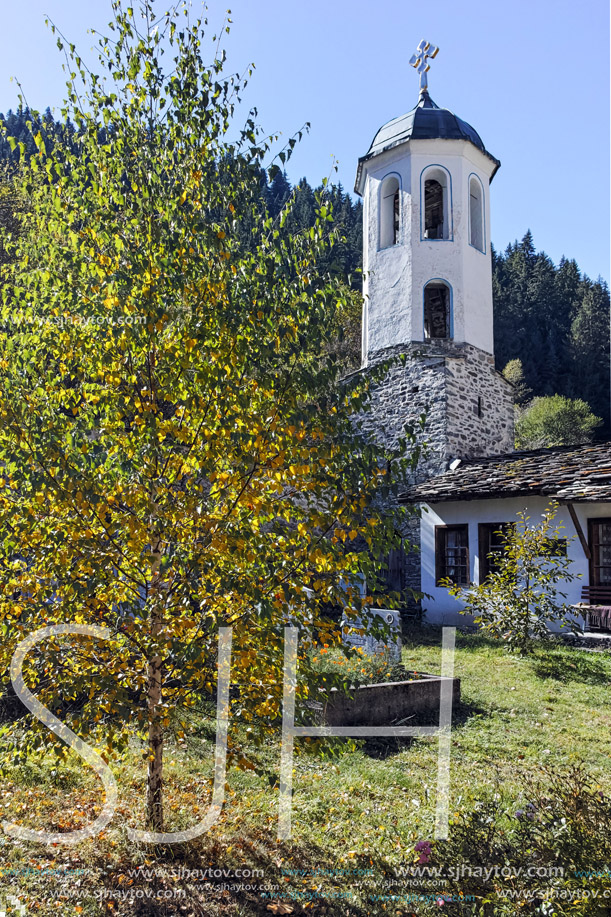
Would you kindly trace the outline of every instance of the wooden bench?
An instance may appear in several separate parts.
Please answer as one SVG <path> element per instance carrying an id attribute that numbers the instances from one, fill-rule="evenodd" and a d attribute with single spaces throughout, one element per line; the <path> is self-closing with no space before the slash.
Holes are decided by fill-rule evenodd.
<path id="1" fill-rule="evenodd" d="M 582 588 L 580 609 L 584 615 L 586 620 L 586 624 L 592 630 L 611 630 L 611 585 L 601 585 L 597 586 L 583 586 Z"/>

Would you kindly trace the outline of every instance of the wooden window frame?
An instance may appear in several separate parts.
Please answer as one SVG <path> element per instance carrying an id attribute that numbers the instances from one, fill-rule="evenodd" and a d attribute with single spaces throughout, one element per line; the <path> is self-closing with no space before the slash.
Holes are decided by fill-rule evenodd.
<path id="1" fill-rule="evenodd" d="M 398 188 L 395 192 L 393 199 L 393 223 L 392 244 L 397 245 L 399 241 L 400 225 L 400 189 Z"/>
<path id="2" fill-rule="evenodd" d="M 611 525 L 611 517 L 595 517 L 593 518 L 588 518 L 588 544 L 590 548 L 589 571 L 589 585 L 592 586 L 610 585 L 607 583 L 601 583 L 597 571 L 601 569 L 601 564 L 595 562 L 598 553 L 596 549 L 599 542 L 595 542 L 594 535 L 594 531 L 595 527 L 601 524 L 606 524 Z"/>
<path id="3" fill-rule="evenodd" d="M 547 539 L 548 549 L 543 552 L 540 556 L 544 557 L 563 556 L 567 556 L 567 537 L 559 537 L 557 538 L 551 538 Z"/>
<path id="4" fill-rule="evenodd" d="M 448 578 L 447 569 L 447 536 L 450 531 L 459 531 L 465 535 L 465 542 L 464 546 L 465 554 L 465 562 L 459 566 L 464 567 L 466 572 L 466 580 L 458 582 L 450 580 L 457 585 L 469 585 L 470 579 L 469 527 L 467 523 L 463 524 L 441 525 L 435 527 L 435 580 L 436 586 L 441 586 L 441 580 Z"/>
<path id="5" fill-rule="evenodd" d="M 509 521 L 507 522 L 487 522 L 478 524 L 478 547 L 479 569 L 479 583 L 482 584 L 487 578 L 491 572 L 488 554 L 491 553 L 490 548 L 490 540 L 486 545 L 486 537 L 487 533 L 491 534 L 498 532 L 511 526 L 515 526 L 515 522 Z"/>
<path id="6" fill-rule="evenodd" d="M 437 177 L 425 178 L 424 185 L 424 238 L 433 241 L 447 240 L 448 236 L 447 217 L 447 189 L 444 183 Z M 427 235 L 431 228 L 427 228 L 427 220 L 430 224 L 432 216 L 431 212 L 435 207 L 441 209 L 441 222 L 437 221 L 434 227 L 435 235 Z M 431 187 L 434 183 L 439 189 L 439 199 L 435 206 L 430 199 L 438 193 Z"/>

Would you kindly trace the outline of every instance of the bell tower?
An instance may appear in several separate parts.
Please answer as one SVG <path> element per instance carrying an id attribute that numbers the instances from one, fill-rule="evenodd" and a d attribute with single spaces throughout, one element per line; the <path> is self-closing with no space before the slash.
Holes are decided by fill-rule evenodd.
<path id="1" fill-rule="evenodd" d="M 445 471 L 450 460 L 513 451 L 513 401 L 511 387 L 494 367 L 492 280 L 490 233 L 490 184 L 501 163 L 486 148 L 478 133 L 469 124 L 431 100 L 428 90 L 427 72 L 439 49 L 422 40 L 410 62 L 420 74 L 420 95 L 414 109 L 382 126 L 375 136 L 367 154 L 359 159 L 355 190 L 364 201 L 362 361 L 364 369 L 388 357 L 404 353 L 410 358 L 392 370 L 377 390 L 374 435 L 388 441 L 397 440 L 405 426 L 425 411 L 428 419 L 423 438 L 429 443 L 429 459 L 421 468 L 420 477 Z"/>

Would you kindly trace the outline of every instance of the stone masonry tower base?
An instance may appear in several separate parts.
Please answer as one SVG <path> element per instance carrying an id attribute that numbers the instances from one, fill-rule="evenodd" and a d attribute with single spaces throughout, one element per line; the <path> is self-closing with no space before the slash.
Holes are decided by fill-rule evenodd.
<path id="1" fill-rule="evenodd" d="M 396 447 L 408 424 L 416 431 L 416 441 L 425 448 L 410 483 L 418 483 L 447 470 L 451 461 L 511 452 L 514 447 L 514 415 L 512 387 L 495 368 L 493 356 L 467 343 L 437 342 L 435 347 L 420 348 L 415 343 L 408 351 L 405 347 L 391 348 L 377 356 L 369 365 L 405 354 L 405 362 L 395 362 L 383 380 L 375 385 L 372 392 L 372 410 L 365 418 L 363 429 L 374 441 L 389 447 Z M 401 561 L 403 587 L 407 594 L 406 606 L 413 609 L 415 605 L 409 598 L 409 590 L 420 590 L 420 556 L 418 550 L 404 553 Z M 406 543 L 419 546 L 419 521 L 416 517 L 403 532 Z M 424 429 L 420 427 L 419 418 L 424 414 L 426 418 Z"/>

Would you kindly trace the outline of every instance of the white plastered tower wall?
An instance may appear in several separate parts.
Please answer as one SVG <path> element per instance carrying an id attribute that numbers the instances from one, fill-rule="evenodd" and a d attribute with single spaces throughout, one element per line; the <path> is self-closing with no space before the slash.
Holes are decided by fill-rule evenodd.
<path id="1" fill-rule="evenodd" d="M 425 285 L 432 280 L 444 280 L 450 285 L 452 296 L 452 340 L 456 343 L 468 343 L 489 354 L 494 354 L 490 220 L 490 179 L 496 167 L 492 161 L 467 140 L 428 139 L 409 141 L 380 154 L 364 166 L 364 251 L 363 364 L 382 351 L 424 340 L 423 293 Z M 424 183 L 428 170 L 442 169 L 448 175 L 448 239 L 423 239 Z M 380 247 L 382 191 L 385 180 L 396 175 L 399 181 L 400 218 L 398 244 Z M 472 177 L 479 182 L 483 191 L 483 246 L 481 250 L 470 244 L 469 192 Z"/>

